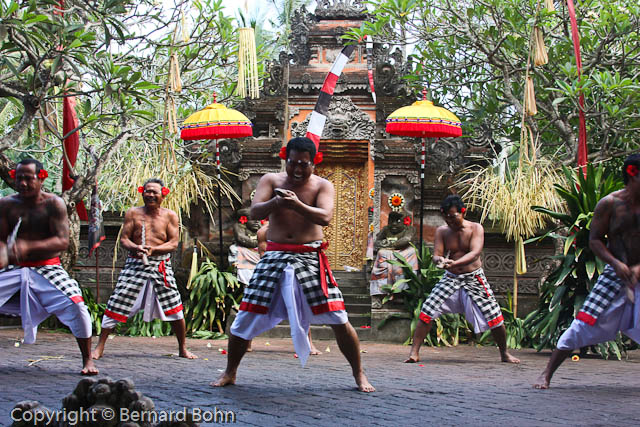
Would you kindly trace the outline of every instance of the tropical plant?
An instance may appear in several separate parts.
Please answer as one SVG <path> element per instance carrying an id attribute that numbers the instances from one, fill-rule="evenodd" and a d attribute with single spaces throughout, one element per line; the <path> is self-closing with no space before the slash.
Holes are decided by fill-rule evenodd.
<path id="1" fill-rule="evenodd" d="M 411 0 L 367 0 L 372 19 L 366 21 L 361 29 L 349 32 L 346 37 L 355 41 L 366 35 L 371 35 L 375 43 L 413 47 L 408 57 L 414 69 L 404 77 L 419 92 L 426 78 L 433 101 L 453 111 L 462 119 L 464 136 L 486 147 L 487 141 L 504 147 L 504 142 L 516 143 L 520 138 L 526 75 L 531 76 L 535 89 L 537 115 L 527 115 L 526 124 L 541 141 L 542 154 L 552 154 L 566 165 L 575 161 L 578 144 L 578 100 L 580 92 L 584 94 L 590 160 L 594 161 L 619 156 L 638 147 L 636 132 L 640 127 L 640 112 L 636 107 L 640 93 L 640 75 L 637 71 L 640 60 L 640 31 L 640 4 L 635 0 L 592 0 L 576 4 L 582 64 L 582 78 L 577 73 L 566 2 L 558 2 L 499 0 L 433 0 L 428 2 Z M 541 31 L 548 53 L 549 63 L 535 67 L 526 62 L 532 47 L 534 25 Z M 555 3 L 554 11 L 546 8 L 545 4 Z"/>
<path id="2" fill-rule="evenodd" d="M 560 336 L 569 326 L 582 306 L 586 297 L 604 269 L 605 265 L 593 252 L 589 247 L 589 232 L 595 206 L 599 200 L 612 192 L 622 188 L 622 180 L 613 173 L 605 177 L 603 165 L 596 167 L 589 163 L 586 170 L 586 177 L 580 169 L 571 170 L 565 167 L 564 170 L 569 186 L 556 185 L 556 190 L 566 203 L 565 210 L 557 211 L 539 206 L 533 209 L 551 217 L 559 222 L 559 226 L 543 235 L 529 240 L 525 243 L 530 243 L 548 237 L 564 240 L 563 253 L 557 257 L 561 264 L 549 276 L 542 286 L 538 308 L 526 317 L 525 325 L 534 342 L 534 346 L 538 351 L 544 348 L 555 346 Z M 616 340 L 599 345 L 595 351 L 605 358 L 613 353 L 620 359 L 620 351 L 626 347 L 620 338 Z M 566 236 L 558 233 L 559 229 L 566 231 Z"/>
<path id="3" fill-rule="evenodd" d="M 242 288 L 233 272 L 220 271 L 215 263 L 207 258 L 201 265 L 199 270 L 192 280 L 188 288 L 190 291 L 189 300 L 186 305 L 185 312 L 187 331 L 193 333 L 200 331 L 213 331 L 215 326 L 220 334 L 224 334 L 226 320 L 232 307 L 237 306 L 242 296 Z"/>
<path id="4" fill-rule="evenodd" d="M 410 333 L 404 344 L 410 344 L 416 327 L 419 321 L 420 312 L 423 304 L 443 274 L 443 270 L 437 268 L 433 262 L 431 249 L 423 244 L 421 251 L 412 245 L 416 251 L 419 268 L 418 272 L 413 271 L 413 267 L 401 254 L 394 252 L 395 260 L 389 260 L 389 264 L 401 266 L 404 278 L 397 281 L 392 285 L 384 285 L 380 288 L 389 294 L 382 299 L 384 304 L 392 298 L 401 297 L 406 311 L 409 315 L 411 320 Z M 448 346 L 457 345 L 461 338 L 465 340 L 471 333 L 465 320 L 459 314 L 446 314 L 434 320 L 434 326 L 426 339 L 426 343 L 433 346 L 444 345 Z M 378 328 L 382 328 L 388 321 L 398 318 L 404 318 L 405 314 L 394 313 L 379 323 Z"/>
<path id="5" fill-rule="evenodd" d="M 100 182 L 102 195 L 109 209 L 119 202 L 121 206 L 136 200 L 134 190 L 141 183 L 118 180 L 124 176 L 137 177 L 143 164 L 152 175 L 167 168 L 169 176 L 179 178 L 179 182 L 173 182 L 175 211 L 187 210 L 194 198 L 211 196 L 205 188 L 215 188 L 218 178 L 206 177 L 202 171 L 209 159 L 195 154 L 206 150 L 195 143 L 183 143 L 177 136 L 176 121 L 202 107 L 215 89 L 221 100 L 228 99 L 235 86 L 234 61 L 237 39 L 232 20 L 224 14 L 224 7 L 220 0 L 174 1 L 171 5 L 153 0 L 69 1 L 34 0 L 27 2 L 0 0 L 0 118 L 0 177 L 9 188 L 14 184 L 7 173 L 26 152 L 43 160 L 51 176 L 45 183 L 48 191 L 57 190 L 55 183 L 60 182 L 63 153 L 61 122 L 62 100 L 75 96 L 80 148 L 76 165 L 72 170 L 73 186 L 60 194 L 71 213 L 74 205 L 87 197 L 96 181 Z M 70 248 L 77 248 L 79 229 L 77 221 L 72 217 Z M 127 194 L 129 199 L 114 198 L 113 194 Z M 232 196 L 227 186 L 225 194 Z"/>
<path id="6" fill-rule="evenodd" d="M 116 330 L 117 332 L 124 327 L 126 328 L 122 334 L 128 336 L 137 336 L 152 337 L 167 336 L 171 334 L 172 330 L 171 323 L 163 321 L 160 319 L 154 319 L 149 322 L 143 321 L 144 312 L 141 310 L 128 320 L 126 324 L 118 323 Z"/>
<path id="7" fill-rule="evenodd" d="M 515 316 L 513 310 L 513 299 L 510 293 L 507 294 L 506 306 L 501 303 L 501 309 L 504 320 L 504 324 L 506 331 L 506 343 L 508 348 L 517 349 L 530 347 L 531 341 L 524 323 L 524 319 Z M 486 330 L 480 337 L 477 342 L 481 345 L 486 345 L 494 342 L 492 338 L 491 330 Z"/>

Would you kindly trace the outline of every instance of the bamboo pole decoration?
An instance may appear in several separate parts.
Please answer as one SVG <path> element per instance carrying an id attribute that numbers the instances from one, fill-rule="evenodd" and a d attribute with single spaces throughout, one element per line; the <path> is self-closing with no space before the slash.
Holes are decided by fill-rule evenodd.
<path id="1" fill-rule="evenodd" d="M 253 28 L 239 28 L 238 61 L 238 77 L 237 94 L 243 97 L 259 98 L 259 87 L 257 57 L 255 42 L 255 37 Z"/>

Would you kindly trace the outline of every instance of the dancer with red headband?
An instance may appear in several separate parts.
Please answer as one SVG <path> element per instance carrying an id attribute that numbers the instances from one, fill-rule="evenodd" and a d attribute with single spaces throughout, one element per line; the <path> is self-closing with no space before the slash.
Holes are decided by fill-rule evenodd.
<path id="1" fill-rule="evenodd" d="M 256 267 L 250 282 L 245 290 L 239 313 L 231 327 L 229 340 L 227 366 L 225 371 L 211 386 L 224 386 L 235 383 L 237 369 L 246 351 L 249 340 L 274 327 L 283 320 L 289 319 L 294 346 L 303 366 L 310 353 L 310 347 L 307 335 L 310 324 L 329 324 L 334 331 L 338 345 L 350 364 L 358 389 L 364 392 L 376 391 L 365 375 L 361 364 L 359 342 L 355 331 L 349 322 L 342 295 L 333 277 L 323 250 L 327 246 L 323 241 L 323 227 L 328 225 L 334 213 L 334 188 L 330 182 L 313 174 L 314 164 L 320 161 L 314 141 L 305 137 L 291 139 L 286 147 L 286 172 L 269 173 L 260 178 L 251 208 L 251 216 L 256 219 L 269 218 L 268 241 L 266 252 Z"/>
<path id="2" fill-rule="evenodd" d="M 102 322 L 102 329 L 98 344 L 92 354 L 94 360 L 102 357 L 108 336 L 119 322 L 125 322 L 140 309 L 144 310 L 143 320 L 148 322 L 156 318 L 170 322 L 179 344 L 179 356 L 190 359 L 198 358 L 186 349 L 186 329 L 181 298 L 174 277 L 169 256 L 177 248 L 179 241 L 179 222 L 177 214 L 172 210 L 160 207 L 163 201 L 170 191 L 159 178 L 150 178 L 138 190 L 142 195 L 145 206 L 132 208 L 126 212 L 121 234 L 120 245 L 130 252 L 120 274 L 114 291 L 109 299 Z"/>
<path id="3" fill-rule="evenodd" d="M 502 362 L 521 363 L 518 359 L 508 354 L 506 342 L 506 330 L 502 313 L 484 274 L 480 257 L 484 243 L 484 230 L 481 224 L 465 220 L 466 207 L 458 195 L 450 195 L 442 201 L 440 211 L 446 224 L 437 228 L 435 236 L 433 262 L 439 267 L 447 270 L 442 278 L 435 286 L 423 305 L 415 331 L 409 357 L 404 363 L 415 363 L 419 361 L 419 350 L 435 319 L 444 313 L 464 313 L 466 319 L 472 326 L 476 334 L 491 329 L 491 333 L 499 348 Z"/>
<path id="4" fill-rule="evenodd" d="M 640 154 L 634 154 L 627 157 L 622 168 L 622 174 L 625 187 L 602 198 L 596 205 L 590 227 L 589 246 L 595 255 L 607 264 L 569 328 L 561 335 L 546 367 L 533 386 L 537 389 L 548 389 L 554 373 L 573 350 L 615 340 L 619 331 L 640 344 Z"/>
<path id="5" fill-rule="evenodd" d="M 98 371 L 91 358 L 91 340 L 92 332 L 91 319 L 78 284 L 61 266 L 59 256 L 69 246 L 69 225 L 66 206 L 61 197 L 42 191 L 42 185 L 48 174 L 40 162 L 30 157 L 18 162 L 16 169 L 10 171 L 18 193 L 0 199 L 0 313 L 21 316 L 25 335 L 24 342 L 30 344 L 35 342 L 38 325 L 52 314 L 70 328 L 78 343 L 83 359 L 82 375 L 97 375 Z"/>

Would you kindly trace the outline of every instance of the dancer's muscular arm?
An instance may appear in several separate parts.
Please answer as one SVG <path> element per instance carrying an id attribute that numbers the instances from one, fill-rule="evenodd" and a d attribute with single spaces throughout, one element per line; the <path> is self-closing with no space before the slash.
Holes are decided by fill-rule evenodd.
<path id="1" fill-rule="evenodd" d="M 596 206 L 591 224 L 589 239 L 589 246 L 596 256 L 613 267 L 616 273 L 621 280 L 628 285 L 633 285 L 633 274 L 628 266 L 611 253 L 606 243 L 606 237 L 609 231 L 609 226 L 612 214 L 615 207 L 615 200 L 613 195 L 608 195 L 599 201 Z"/>
<path id="2" fill-rule="evenodd" d="M 334 195 L 335 191 L 333 186 L 328 180 L 320 179 L 318 192 L 316 198 L 316 206 L 307 205 L 297 197 L 296 193 L 290 190 L 283 190 L 283 196 L 277 196 L 282 200 L 278 202 L 284 207 L 294 210 L 306 219 L 315 224 L 322 226 L 328 226 L 333 215 L 334 207 Z"/>
<path id="3" fill-rule="evenodd" d="M 124 223 L 122 229 L 120 243 L 123 248 L 136 255 L 140 256 L 143 254 L 148 254 L 148 247 L 144 247 L 140 244 L 135 243 L 133 240 L 134 237 L 135 221 L 134 221 L 137 208 L 130 208 L 125 214 Z"/>
<path id="4" fill-rule="evenodd" d="M 269 173 L 261 177 L 257 186 L 250 210 L 251 219 L 260 220 L 268 217 L 272 212 L 278 208 L 278 196 L 274 196 L 274 182 L 276 174 Z"/>

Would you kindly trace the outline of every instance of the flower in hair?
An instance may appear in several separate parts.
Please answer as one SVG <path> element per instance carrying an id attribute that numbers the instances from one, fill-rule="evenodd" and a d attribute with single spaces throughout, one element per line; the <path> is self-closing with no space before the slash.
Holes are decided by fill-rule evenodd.
<path id="1" fill-rule="evenodd" d="M 170 192 L 170 190 L 166 187 L 162 187 L 161 192 L 161 193 L 163 196 L 167 196 Z"/>
<path id="2" fill-rule="evenodd" d="M 139 193 L 143 193 L 144 192 L 144 188 L 143 186 L 139 186 L 137 189 L 138 194 Z"/>
<path id="3" fill-rule="evenodd" d="M 411 225 L 411 223 L 412 221 L 410 216 L 406 216 L 403 221 L 406 226 Z"/>
<path id="4" fill-rule="evenodd" d="M 317 164 L 321 163 L 323 160 L 323 154 L 322 152 L 318 152 L 314 157 L 313 161 L 314 165 Z"/>
<path id="5" fill-rule="evenodd" d="M 629 176 L 635 177 L 638 173 L 638 167 L 635 165 L 631 164 L 626 166 L 626 171 Z"/>
<path id="6" fill-rule="evenodd" d="M 41 169 L 39 173 L 38 174 L 38 178 L 42 180 L 46 179 L 49 176 L 47 171 L 45 169 Z"/>
<path id="7" fill-rule="evenodd" d="M 282 146 L 279 153 L 279 157 L 284 160 L 288 159 L 287 158 L 286 150 L 286 146 Z"/>
<path id="8" fill-rule="evenodd" d="M 16 175 L 16 170 L 14 169 L 10 169 L 8 173 L 11 178 L 14 179 L 15 179 Z"/>
<path id="9" fill-rule="evenodd" d="M 248 221 L 248 220 L 247 216 L 244 215 L 240 216 L 240 217 L 238 221 L 242 224 L 246 224 Z"/>
<path id="10" fill-rule="evenodd" d="M 464 207 L 463 206 L 460 210 L 460 211 L 463 215 L 466 211 L 466 208 Z"/>

